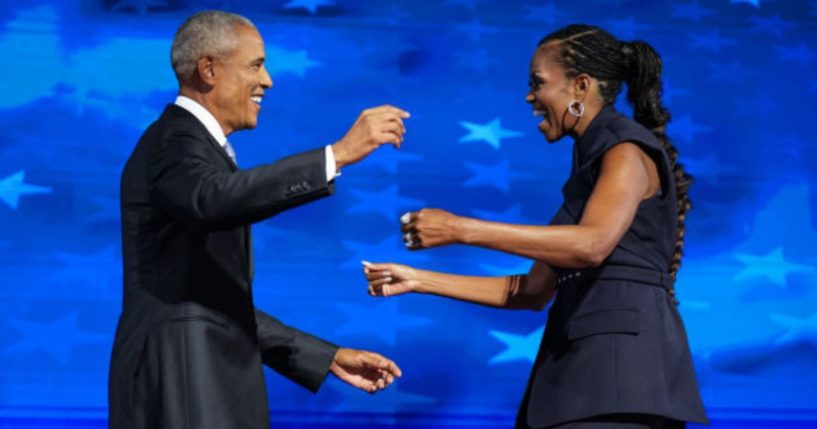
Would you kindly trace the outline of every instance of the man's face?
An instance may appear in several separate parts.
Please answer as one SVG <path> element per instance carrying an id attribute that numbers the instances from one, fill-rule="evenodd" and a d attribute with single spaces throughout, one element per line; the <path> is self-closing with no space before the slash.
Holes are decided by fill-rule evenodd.
<path id="1" fill-rule="evenodd" d="M 215 81 L 213 88 L 213 113 L 226 135 L 238 130 L 254 128 L 257 124 L 257 119 L 265 89 L 271 88 L 272 81 L 264 65 L 265 53 L 263 40 L 257 30 L 249 26 L 241 25 L 237 29 L 238 40 L 237 47 L 216 61 L 214 65 Z"/>

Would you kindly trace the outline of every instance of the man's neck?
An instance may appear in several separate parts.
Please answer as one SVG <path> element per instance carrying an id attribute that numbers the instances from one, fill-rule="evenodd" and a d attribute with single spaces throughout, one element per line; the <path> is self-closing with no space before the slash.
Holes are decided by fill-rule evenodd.
<path id="1" fill-rule="evenodd" d="M 209 110 L 198 102 L 180 93 L 176 99 L 175 104 L 188 111 L 196 117 L 205 127 L 212 136 L 220 145 L 224 146 L 226 141 L 226 136 L 217 120 Z"/>
<path id="2" fill-rule="evenodd" d="M 233 130 L 227 128 L 221 119 L 219 118 L 218 111 L 210 100 L 206 93 L 200 92 L 186 86 L 182 86 L 179 91 L 178 95 L 186 97 L 196 102 L 206 109 L 207 111 L 211 113 L 218 123 L 222 130 L 225 136 L 229 136 Z"/>

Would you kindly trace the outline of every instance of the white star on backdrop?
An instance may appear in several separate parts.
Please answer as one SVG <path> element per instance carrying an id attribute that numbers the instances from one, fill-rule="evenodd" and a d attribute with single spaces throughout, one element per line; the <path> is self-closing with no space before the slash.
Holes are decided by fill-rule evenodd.
<path id="1" fill-rule="evenodd" d="M 395 184 L 379 191 L 366 191 L 353 189 L 349 191 L 360 201 L 348 209 L 347 213 L 353 214 L 358 213 L 375 213 L 381 215 L 389 221 L 397 221 L 405 208 L 414 209 L 420 208 L 426 205 L 424 200 L 402 197 L 399 194 L 399 186 Z"/>
<path id="2" fill-rule="evenodd" d="M 476 217 L 480 219 L 500 222 L 520 224 L 534 224 L 534 222 L 523 215 L 521 212 L 522 204 L 516 204 L 501 212 L 488 210 L 474 209 L 472 211 Z"/>
<path id="3" fill-rule="evenodd" d="M 1 180 L 0 181 L 0 199 L 13 209 L 17 210 L 20 197 L 25 195 L 44 194 L 52 192 L 52 188 L 28 184 L 24 182 L 26 172 L 22 170 Z"/>
<path id="4" fill-rule="evenodd" d="M 336 2 L 329 0 L 291 0 L 282 7 L 285 9 L 297 9 L 299 8 L 304 9 L 313 15 L 317 13 L 318 8 L 326 6 L 334 6 Z"/>
<path id="5" fill-rule="evenodd" d="M 494 337 L 506 345 L 506 349 L 499 354 L 492 357 L 489 361 L 490 364 L 495 364 L 512 361 L 521 360 L 532 362 L 534 361 L 544 332 L 544 327 L 541 327 L 526 335 L 520 335 L 491 330 L 489 333 Z"/>
<path id="6" fill-rule="evenodd" d="M 421 155 L 409 153 L 402 149 L 400 150 L 379 150 L 375 152 L 367 158 L 368 162 L 364 164 L 366 167 L 377 168 L 385 171 L 391 174 L 397 174 L 400 168 L 400 164 L 423 161 L 425 157 Z"/>
<path id="7" fill-rule="evenodd" d="M 302 78 L 306 71 L 310 68 L 318 67 L 324 65 L 320 62 L 310 59 L 306 50 L 301 50 L 291 51 L 275 46 L 267 46 L 266 51 L 267 58 L 266 61 L 266 67 L 273 78 L 281 74 L 290 73 Z"/>
<path id="8" fill-rule="evenodd" d="M 367 260 L 371 262 L 388 261 L 399 261 L 402 263 L 415 264 L 427 262 L 429 258 L 425 253 L 414 251 L 407 251 L 402 241 L 402 235 L 392 235 L 375 244 L 362 243 L 348 240 L 342 241 L 343 245 L 354 252 L 354 256 L 344 262 L 340 267 L 344 269 L 361 270 L 361 260 Z M 396 225 L 395 230 L 399 231 Z"/>
<path id="9" fill-rule="evenodd" d="M 817 268 L 810 265 L 792 263 L 785 260 L 782 247 L 778 247 L 765 255 L 753 255 L 742 253 L 735 253 L 735 257 L 745 265 L 744 269 L 736 274 L 734 278 L 739 281 L 756 277 L 765 277 L 778 287 L 785 287 L 786 283 L 786 277 L 789 273 L 798 272 L 810 272 L 817 271 Z"/>
<path id="10" fill-rule="evenodd" d="M 731 3 L 734 4 L 744 3 L 749 4 L 755 7 L 755 8 L 759 8 L 760 6 L 761 0 L 730 0 Z"/>
<path id="11" fill-rule="evenodd" d="M 786 329 L 784 333 L 774 341 L 774 346 L 779 346 L 797 343 L 803 341 L 817 345 L 817 312 L 807 318 L 803 319 L 780 314 L 773 313 L 769 316 L 776 324 Z"/>
<path id="12" fill-rule="evenodd" d="M 514 138 L 524 135 L 520 132 L 502 128 L 500 118 L 496 118 L 486 124 L 481 124 L 464 121 L 458 123 L 470 132 L 459 139 L 459 143 L 468 143 L 476 141 L 481 141 L 487 143 L 492 147 L 498 150 L 501 147 L 502 139 L 507 138 Z"/>
<path id="13" fill-rule="evenodd" d="M 520 180 L 529 179 L 533 177 L 530 173 L 518 172 L 511 169 L 509 160 L 504 160 L 493 166 L 487 166 L 469 162 L 463 164 L 474 173 L 464 184 L 465 187 L 487 186 L 493 187 L 506 193 L 510 192 L 510 182 L 513 180 Z"/>

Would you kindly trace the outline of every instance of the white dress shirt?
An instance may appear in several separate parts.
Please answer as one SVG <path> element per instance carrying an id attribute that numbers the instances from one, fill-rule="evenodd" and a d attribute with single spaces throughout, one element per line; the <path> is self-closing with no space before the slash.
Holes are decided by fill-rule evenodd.
<path id="1" fill-rule="evenodd" d="M 188 111 L 196 117 L 205 127 L 213 137 L 226 151 L 227 139 L 221 127 L 214 116 L 203 106 L 194 100 L 185 96 L 179 95 L 175 100 L 174 104 Z M 330 144 L 325 146 L 326 166 L 326 177 L 328 182 L 340 175 L 336 168 L 336 163 L 333 151 Z"/>

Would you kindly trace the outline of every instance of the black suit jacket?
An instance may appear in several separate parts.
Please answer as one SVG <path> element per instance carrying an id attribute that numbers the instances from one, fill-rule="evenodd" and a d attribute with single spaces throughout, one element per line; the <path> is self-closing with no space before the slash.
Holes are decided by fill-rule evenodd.
<path id="1" fill-rule="evenodd" d="M 262 362 L 314 392 L 324 380 L 337 347 L 287 326 L 254 307 L 252 295 L 252 257 L 249 225 L 283 211 L 331 194 L 333 186 L 326 181 L 324 149 L 311 151 L 248 170 L 239 170 L 198 119 L 182 108 L 170 104 L 158 120 L 145 131 L 124 169 L 121 184 L 122 236 L 124 283 L 122 311 L 112 353 L 109 382 L 110 428 L 268 428 L 268 412 Z"/>

